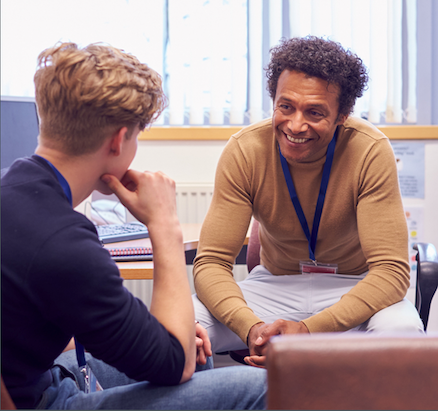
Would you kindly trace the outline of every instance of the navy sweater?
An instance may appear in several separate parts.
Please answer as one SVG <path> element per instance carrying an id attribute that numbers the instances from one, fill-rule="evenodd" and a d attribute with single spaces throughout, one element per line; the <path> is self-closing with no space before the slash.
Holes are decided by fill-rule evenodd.
<path id="1" fill-rule="evenodd" d="M 93 225 L 86 217 L 72 209 L 54 172 L 44 160 L 37 156 L 17 160 L 1 180 L 1 298 L 2 375 L 13 400 L 19 408 L 32 408 L 36 406 L 43 392 L 52 381 L 50 370 L 54 361 L 74 335 L 93 356 L 106 362 L 133 379 L 161 384 L 178 384 L 182 375 L 185 360 L 182 346 L 149 312 L 146 306 L 125 289 L 117 267 L 100 243 Z"/>

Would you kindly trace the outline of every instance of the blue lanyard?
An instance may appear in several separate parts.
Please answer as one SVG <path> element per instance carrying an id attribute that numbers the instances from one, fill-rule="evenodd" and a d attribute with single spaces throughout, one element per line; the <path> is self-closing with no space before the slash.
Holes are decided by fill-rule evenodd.
<path id="1" fill-rule="evenodd" d="M 72 206 L 72 195 L 70 187 L 67 181 L 64 177 L 59 171 L 51 162 L 41 156 L 37 156 L 42 159 L 51 167 L 55 174 L 71 206 Z M 85 351 L 83 345 L 78 342 L 75 337 L 76 356 L 79 367 L 80 369 L 86 365 L 85 355 Z"/>
<path id="2" fill-rule="evenodd" d="M 311 236 L 306 219 L 298 198 L 293 182 L 287 161 L 282 154 L 279 146 L 280 158 L 283 172 L 291 199 L 301 225 L 309 244 L 309 259 L 316 263 L 315 252 L 316 242 L 326 193 L 333 160 L 337 136 L 337 129 L 336 129 L 332 139 L 328 146 L 327 150 L 326 161 L 324 165 L 322 179 L 320 188 L 313 222 L 312 232 Z"/>
<path id="3" fill-rule="evenodd" d="M 67 181 L 64 177 L 51 162 L 44 158 L 38 155 L 35 155 L 42 159 L 51 167 L 55 174 L 71 206 L 73 206 L 72 201 L 72 195 L 70 187 Z"/>

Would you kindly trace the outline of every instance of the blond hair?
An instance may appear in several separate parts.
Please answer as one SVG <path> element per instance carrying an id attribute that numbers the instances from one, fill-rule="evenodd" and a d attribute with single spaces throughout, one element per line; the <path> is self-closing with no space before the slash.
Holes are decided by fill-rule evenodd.
<path id="1" fill-rule="evenodd" d="M 114 47 L 100 44 L 91 44 L 81 49 L 74 43 L 58 43 L 53 47 L 45 50 L 38 56 L 38 68 L 34 77 L 36 102 L 40 119 L 40 136 L 45 142 L 70 155 L 78 155 L 95 152 L 107 137 L 125 125 L 131 132 L 136 124 L 142 130 L 159 116 L 165 107 L 166 99 L 162 89 L 162 81 L 160 76 L 145 64 L 139 62 L 137 58 Z"/>

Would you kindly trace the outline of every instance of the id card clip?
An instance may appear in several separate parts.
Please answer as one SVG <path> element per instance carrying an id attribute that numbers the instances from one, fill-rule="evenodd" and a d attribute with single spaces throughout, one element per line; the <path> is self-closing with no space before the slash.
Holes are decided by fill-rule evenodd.
<path id="1" fill-rule="evenodd" d="M 87 363 L 86 365 L 80 368 L 80 372 L 82 375 L 84 379 L 85 387 L 85 393 L 87 394 L 99 391 L 103 391 L 103 389 L 96 377 L 91 369 Z"/>
<path id="2" fill-rule="evenodd" d="M 302 274 L 337 274 L 338 265 L 336 264 L 324 264 L 316 261 L 310 260 L 306 261 L 300 261 L 300 269 Z"/>
<path id="3" fill-rule="evenodd" d="M 75 339 L 76 353 L 79 370 L 84 380 L 84 392 L 87 394 L 92 393 L 98 391 L 102 391 L 103 389 L 86 360 L 85 357 L 85 350 L 83 345 Z"/>

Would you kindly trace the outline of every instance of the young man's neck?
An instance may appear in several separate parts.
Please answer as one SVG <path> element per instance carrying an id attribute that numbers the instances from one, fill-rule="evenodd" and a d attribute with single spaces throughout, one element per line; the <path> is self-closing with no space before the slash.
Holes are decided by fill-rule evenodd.
<path id="1" fill-rule="evenodd" d="M 34 153 L 47 160 L 59 171 L 69 184 L 72 195 L 73 209 L 77 206 L 89 196 L 95 188 L 100 178 L 98 161 L 93 157 L 97 157 L 97 153 L 90 154 L 79 156 L 71 156 L 40 143 Z"/>

